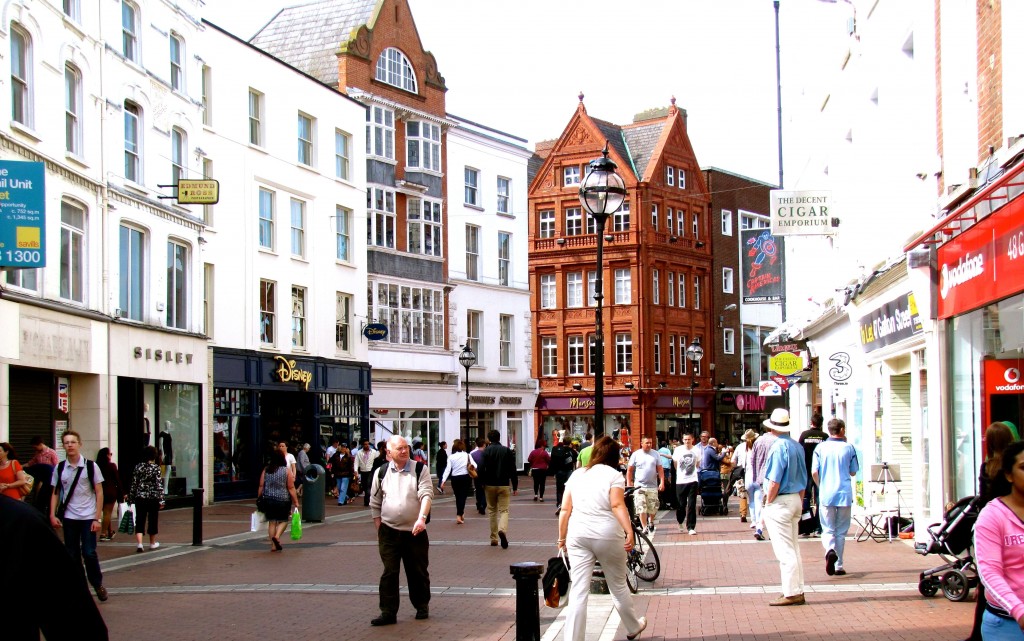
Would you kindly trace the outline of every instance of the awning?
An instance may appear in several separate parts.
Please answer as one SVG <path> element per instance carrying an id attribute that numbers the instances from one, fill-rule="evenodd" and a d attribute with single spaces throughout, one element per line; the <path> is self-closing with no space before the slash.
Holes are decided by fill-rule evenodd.
<path id="1" fill-rule="evenodd" d="M 942 243 L 946 239 L 934 237 L 940 233 L 948 237 L 966 230 L 971 225 L 964 225 L 965 222 L 972 224 L 987 216 L 1010 201 L 1024 190 L 1024 161 L 1018 163 L 991 183 L 983 187 L 930 229 L 917 237 L 904 247 L 904 251 L 908 252 L 921 245 Z"/>

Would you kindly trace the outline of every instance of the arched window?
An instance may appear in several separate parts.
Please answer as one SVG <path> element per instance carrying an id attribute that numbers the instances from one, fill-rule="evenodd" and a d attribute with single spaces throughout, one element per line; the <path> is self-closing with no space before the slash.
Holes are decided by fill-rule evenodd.
<path id="1" fill-rule="evenodd" d="M 138 105 L 126 100 L 123 107 L 124 119 L 125 178 L 137 183 L 142 183 L 141 156 L 141 111 Z"/>
<path id="2" fill-rule="evenodd" d="M 66 151 L 72 154 L 81 155 L 81 148 L 82 134 L 81 127 L 82 123 L 81 118 L 82 113 L 81 76 L 77 69 L 69 63 L 65 65 L 65 125 Z"/>
<path id="3" fill-rule="evenodd" d="M 31 57 L 31 37 L 15 23 L 11 23 L 10 37 L 11 55 L 10 74 L 12 103 L 11 108 L 11 119 L 16 122 L 31 127 L 32 123 Z"/>
<path id="4" fill-rule="evenodd" d="M 413 68 L 407 57 L 396 48 L 387 48 L 381 54 L 377 62 L 375 77 L 378 80 L 413 93 L 418 93 L 417 84 Z"/>

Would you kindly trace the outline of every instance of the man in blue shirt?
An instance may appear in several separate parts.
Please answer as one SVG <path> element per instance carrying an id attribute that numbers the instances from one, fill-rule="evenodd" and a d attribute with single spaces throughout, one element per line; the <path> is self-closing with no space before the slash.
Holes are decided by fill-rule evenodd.
<path id="1" fill-rule="evenodd" d="M 828 424 L 829 438 L 814 449 L 811 470 L 812 476 L 819 489 L 820 506 L 819 513 L 822 530 L 822 543 L 826 551 L 826 574 L 831 575 L 846 575 L 843 559 L 845 540 L 851 525 L 851 514 L 854 495 L 851 479 L 859 471 L 859 463 L 855 448 L 845 440 L 845 422 L 839 419 L 831 419 Z"/>
<path id="2" fill-rule="evenodd" d="M 770 536 L 774 553 L 780 565 L 783 596 L 768 603 L 773 607 L 805 604 L 802 564 L 798 548 L 798 527 L 807 481 L 807 474 L 803 447 L 790 437 L 790 417 L 787 409 L 774 409 L 770 418 L 762 423 L 777 437 L 769 452 L 765 475 L 763 517 Z"/>

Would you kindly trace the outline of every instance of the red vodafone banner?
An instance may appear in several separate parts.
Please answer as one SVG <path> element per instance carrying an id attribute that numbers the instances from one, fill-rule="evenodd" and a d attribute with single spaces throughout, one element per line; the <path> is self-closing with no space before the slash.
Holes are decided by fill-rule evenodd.
<path id="1" fill-rule="evenodd" d="M 956 238 L 939 247 L 938 252 L 938 316 L 943 319 L 963 313 L 1020 292 L 1024 287 L 1024 198 L 1018 197 Z"/>

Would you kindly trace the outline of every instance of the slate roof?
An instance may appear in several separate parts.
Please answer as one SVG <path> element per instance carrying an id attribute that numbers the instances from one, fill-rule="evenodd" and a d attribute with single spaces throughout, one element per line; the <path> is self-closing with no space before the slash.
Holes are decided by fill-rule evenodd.
<path id="1" fill-rule="evenodd" d="M 367 23 L 371 18 L 378 0 L 321 0 L 313 3 L 284 8 L 266 25 L 249 40 L 251 44 L 328 85 L 335 86 L 338 82 L 337 52 L 340 44 L 349 40 L 353 29 Z"/>
<path id="2" fill-rule="evenodd" d="M 623 137 L 622 128 L 617 125 L 595 118 L 591 119 L 600 131 L 602 136 L 608 141 L 610 147 L 615 150 L 619 157 L 626 159 L 632 165 L 628 168 L 636 175 L 635 167 L 630 154 L 627 148 Z M 620 168 L 620 170 L 625 170 L 625 168 Z"/>
<path id="3" fill-rule="evenodd" d="M 528 185 L 532 184 L 536 176 L 540 171 L 546 158 L 546 155 L 542 156 L 536 153 L 533 153 L 527 162 L 527 183 Z"/>
<path id="4" fill-rule="evenodd" d="M 638 177 L 642 179 L 646 173 L 647 166 L 651 160 L 656 146 L 668 121 L 664 119 L 660 119 L 633 126 L 623 128 L 622 132 L 631 155 Z"/>

